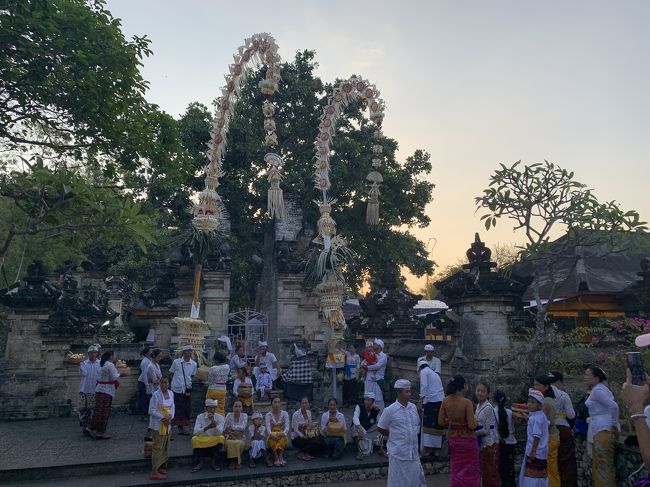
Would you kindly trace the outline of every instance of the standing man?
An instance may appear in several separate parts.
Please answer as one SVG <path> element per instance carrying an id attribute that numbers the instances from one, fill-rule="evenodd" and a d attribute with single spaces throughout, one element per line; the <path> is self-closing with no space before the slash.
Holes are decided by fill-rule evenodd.
<path id="1" fill-rule="evenodd" d="M 255 366 L 253 370 L 253 374 L 257 378 L 260 373 L 260 368 L 261 364 L 266 364 L 267 367 L 273 381 L 277 380 L 277 378 L 281 376 L 282 372 L 275 355 L 268 351 L 268 343 L 265 341 L 259 341 L 259 351 L 255 358 Z"/>
<path id="2" fill-rule="evenodd" d="M 376 363 L 372 364 L 368 364 L 364 366 L 367 370 L 364 386 L 364 390 L 367 392 L 372 392 L 375 396 L 375 403 L 380 410 L 383 410 L 385 406 L 384 402 L 382 389 L 388 357 L 383 351 L 384 347 L 384 343 L 380 338 L 375 338 L 373 345 L 373 349 L 376 355 L 377 359 Z"/>
<path id="3" fill-rule="evenodd" d="M 389 466 L 387 487 L 427 487 L 423 469 L 419 459 L 417 434 L 420 428 L 420 421 L 416 406 L 409 401 L 411 397 L 411 383 L 404 379 L 400 379 L 395 382 L 394 386 L 397 396 L 397 400 L 382 412 L 378 425 L 378 431 L 388 439 L 388 448 Z"/>
<path id="4" fill-rule="evenodd" d="M 178 427 L 180 434 L 189 435 L 189 427 L 191 416 L 191 405 L 192 379 L 197 371 L 197 364 L 192 358 L 193 349 L 192 345 L 186 345 L 182 347 L 182 355 L 174 360 L 169 370 L 170 374 L 173 374 L 171 385 L 174 399 L 175 413 L 172 424 Z"/>
<path id="5" fill-rule="evenodd" d="M 441 360 L 437 357 L 434 356 L 434 347 L 431 343 L 424 346 L 425 355 L 417 359 L 418 364 L 421 360 L 425 360 L 428 364 L 431 369 L 438 374 L 441 374 Z"/>
<path id="6" fill-rule="evenodd" d="M 556 424 L 560 438 L 560 443 L 558 451 L 558 465 L 562 487 L 577 487 L 577 463 L 575 451 L 575 443 L 571 427 L 568 420 L 574 420 L 576 415 L 570 397 L 563 389 L 563 373 L 556 371 L 549 373 L 553 378 L 553 384 L 550 386 L 555 394 Z"/>
<path id="7" fill-rule="evenodd" d="M 98 350 L 95 345 L 91 345 L 88 349 L 88 358 L 80 364 L 80 372 L 81 378 L 79 387 L 78 408 L 79 421 L 83 434 L 90 436 L 90 432 L 89 428 L 95 406 L 95 391 L 99 374 L 100 364 L 97 358 L 98 354 Z"/>
<path id="8" fill-rule="evenodd" d="M 444 389 L 439 375 L 430 368 L 428 362 L 424 359 L 418 360 L 418 367 L 420 378 L 420 396 L 418 407 L 423 412 L 422 419 L 421 442 L 421 453 L 422 459 L 431 455 L 437 456 L 438 452 L 441 447 L 445 429 L 438 424 L 438 418 L 441 405 L 444 398 Z"/>

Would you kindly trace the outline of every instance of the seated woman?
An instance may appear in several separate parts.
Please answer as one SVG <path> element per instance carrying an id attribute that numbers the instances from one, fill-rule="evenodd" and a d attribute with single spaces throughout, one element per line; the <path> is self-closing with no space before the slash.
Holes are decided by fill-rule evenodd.
<path id="1" fill-rule="evenodd" d="M 357 445 L 358 451 L 356 459 L 362 461 L 364 457 L 369 456 L 373 453 L 373 445 L 378 436 L 377 425 L 381 412 L 374 402 L 375 394 L 367 391 L 364 395 L 363 405 L 357 405 L 353 413 L 352 428 L 352 435 Z"/>
<path id="2" fill-rule="evenodd" d="M 153 431 L 152 462 L 152 470 L 150 476 L 150 480 L 165 480 L 167 477 L 167 465 L 169 457 L 170 447 L 170 425 L 175 413 L 174 393 L 169 389 L 169 378 L 163 377 L 160 381 L 158 390 L 153 393 L 148 410 L 150 417 L 149 429 Z"/>
<path id="3" fill-rule="evenodd" d="M 288 444 L 288 435 L 290 424 L 288 413 L 281 409 L 281 402 L 279 398 L 275 397 L 272 402 L 272 408 L 266 415 L 265 421 L 268 434 L 267 445 L 274 455 L 274 466 L 278 467 L 287 465 L 283 457 L 284 451 Z"/>
<path id="4" fill-rule="evenodd" d="M 321 429 L 327 449 L 328 455 L 332 460 L 336 460 L 342 457 L 344 452 L 346 442 L 345 438 L 347 430 L 343 414 L 339 412 L 337 408 L 338 404 L 336 398 L 331 398 L 328 402 L 328 410 L 322 414 L 321 421 Z"/>
<path id="5" fill-rule="evenodd" d="M 225 416 L 226 385 L 229 377 L 230 369 L 229 365 L 226 362 L 226 356 L 219 352 L 216 352 L 213 357 L 214 361 L 214 365 L 209 369 L 208 378 L 208 388 L 206 394 L 206 399 L 215 399 L 218 403 L 216 412 L 222 416 Z"/>
<path id="6" fill-rule="evenodd" d="M 298 451 L 297 458 L 303 460 L 311 460 L 318 454 L 324 450 L 324 444 L 318 423 L 313 422 L 311 413 L 309 399 L 304 396 L 301 400 L 299 409 L 293 413 L 291 423 L 291 430 L 292 444 Z"/>
<path id="7" fill-rule="evenodd" d="M 212 470 L 219 471 L 220 469 L 217 465 L 216 460 L 218 453 L 223 450 L 223 446 L 225 441 L 223 434 L 225 422 L 224 417 L 216 413 L 217 407 L 217 401 L 212 399 L 206 399 L 205 404 L 205 412 L 197 416 L 194 429 L 194 435 L 191 440 L 193 449 L 193 465 L 192 472 L 198 472 L 202 467 L 204 458 L 210 458 Z"/>
<path id="8" fill-rule="evenodd" d="M 242 368 L 237 369 L 237 377 L 233 384 L 233 395 L 235 400 L 239 400 L 242 402 L 243 410 L 247 414 L 252 412 L 253 406 L 253 386 L 252 381 L 248 376 L 248 372 L 246 368 L 242 367 Z"/>
<path id="9" fill-rule="evenodd" d="M 252 425 L 248 426 L 248 432 L 247 437 L 248 441 L 250 462 L 250 467 L 255 469 L 255 460 L 264 456 L 267 466 L 271 467 L 273 465 L 269 459 L 266 447 L 267 430 L 263 422 L 262 413 L 256 412 L 252 414 Z"/>
<path id="10" fill-rule="evenodd" d="M 225 445 L 227 457 L 230 461 L 229 469 L 237 469 L 241 468 L 241 459 L 244 448 L 244 443 L 246 430 L 248 423 L 248 415 L 242 412 L 243 406 L 241 400 L 236 400 L 233 405 L 233 412 L 226 415 L 225 422 Z"/>

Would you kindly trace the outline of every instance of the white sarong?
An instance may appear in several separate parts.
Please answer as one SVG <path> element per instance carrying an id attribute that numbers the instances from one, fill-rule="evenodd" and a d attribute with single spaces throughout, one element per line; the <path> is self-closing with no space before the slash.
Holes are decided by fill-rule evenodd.
<path id="1" fill-rule="evenodd" d="M 262 456 L 262 452 L 266 449 L 265 441 L 263 440 L 252 440 L 251 443 L 251 447 L 250 456 L 252 459 L 256 459 Z"/>
<path id="2" fill-rule="evenodd" d="M 426 487 L 427 485 L 423 469 L 419 458 L 412 460 L 398 460 L 389 454 L 389 463 L 387 487 Z"/>

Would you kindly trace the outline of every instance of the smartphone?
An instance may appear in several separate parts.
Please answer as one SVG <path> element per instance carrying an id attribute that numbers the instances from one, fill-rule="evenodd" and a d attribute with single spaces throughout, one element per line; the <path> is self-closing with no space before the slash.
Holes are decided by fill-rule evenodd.
<path id="1" fill-rule="evenodd" d="M 627 365 L 631 372 L 632 378 L 632 384 L 641 386 L 646 384 L 646 373 L 644 369 L 643 363 L 643 359 L 640 352 L 627 352 Z"/>

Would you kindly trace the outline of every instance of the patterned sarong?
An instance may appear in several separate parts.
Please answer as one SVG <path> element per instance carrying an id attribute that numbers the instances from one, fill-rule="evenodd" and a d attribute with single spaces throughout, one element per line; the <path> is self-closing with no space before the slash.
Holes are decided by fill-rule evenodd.
<path id="1" fill-rule="evenodd" d="M 498 442 L 491 445 L 480 449 L 480 470 L 483 487 L 500 487 L 501 485 L 499 473 L 499 459 L 500 447 Z"/>
<path id="2" fill-rule="evenodd" d="M 609 431 L 600 431 L 594 437 L 592 456 L 592 482 L 594 487 L 608 487 L 616 485 L 616 471 L 614 462 L 615 452 L 615 440 L 616 434 Z"/>
<path id="3" fill-rule="evenodd" d="M 94 432 L 103 435 L 106 431 L 108 421 L 111 414 L 111 409 L 113 397 L 108 394 L 97 392 L 95 395 L 95 409 L 92 417 L 91 428 Z"/>
<path id="4" fill-rule="evenodd" d="M 548 463 L 546 459 L 531 458 L 527 458 L 525 462 L 524 469 L 524 476 L 531 478 L 543 478 L 547 477 Z"/>
<path id="5" fill-rule="evenodd" d="M 479 450 L 477 442 L 475 437 L 455 437 L 451 436 L 448 441 L 449 445 L 451 469 L 451 476 L 450 487 L 480 487 Z"/>
<path id="6" fill-rule="evenodd" d="M 95 393 L 86 393 L 80 392 L 78 398 L 78 408 L 79 422 L 82 429 L 84 430 L 90 426 L 95 405 Z"/>
<path id="7" fill-rule="evenodd" d="M 152 468 L 154 472 L 166 464 L 169 458 L 170 446 L 170 434 L 161 435 L 158 431 L 153 431 L 152 446 L 152 453 L 151 457 L 152 461 Z"/>

